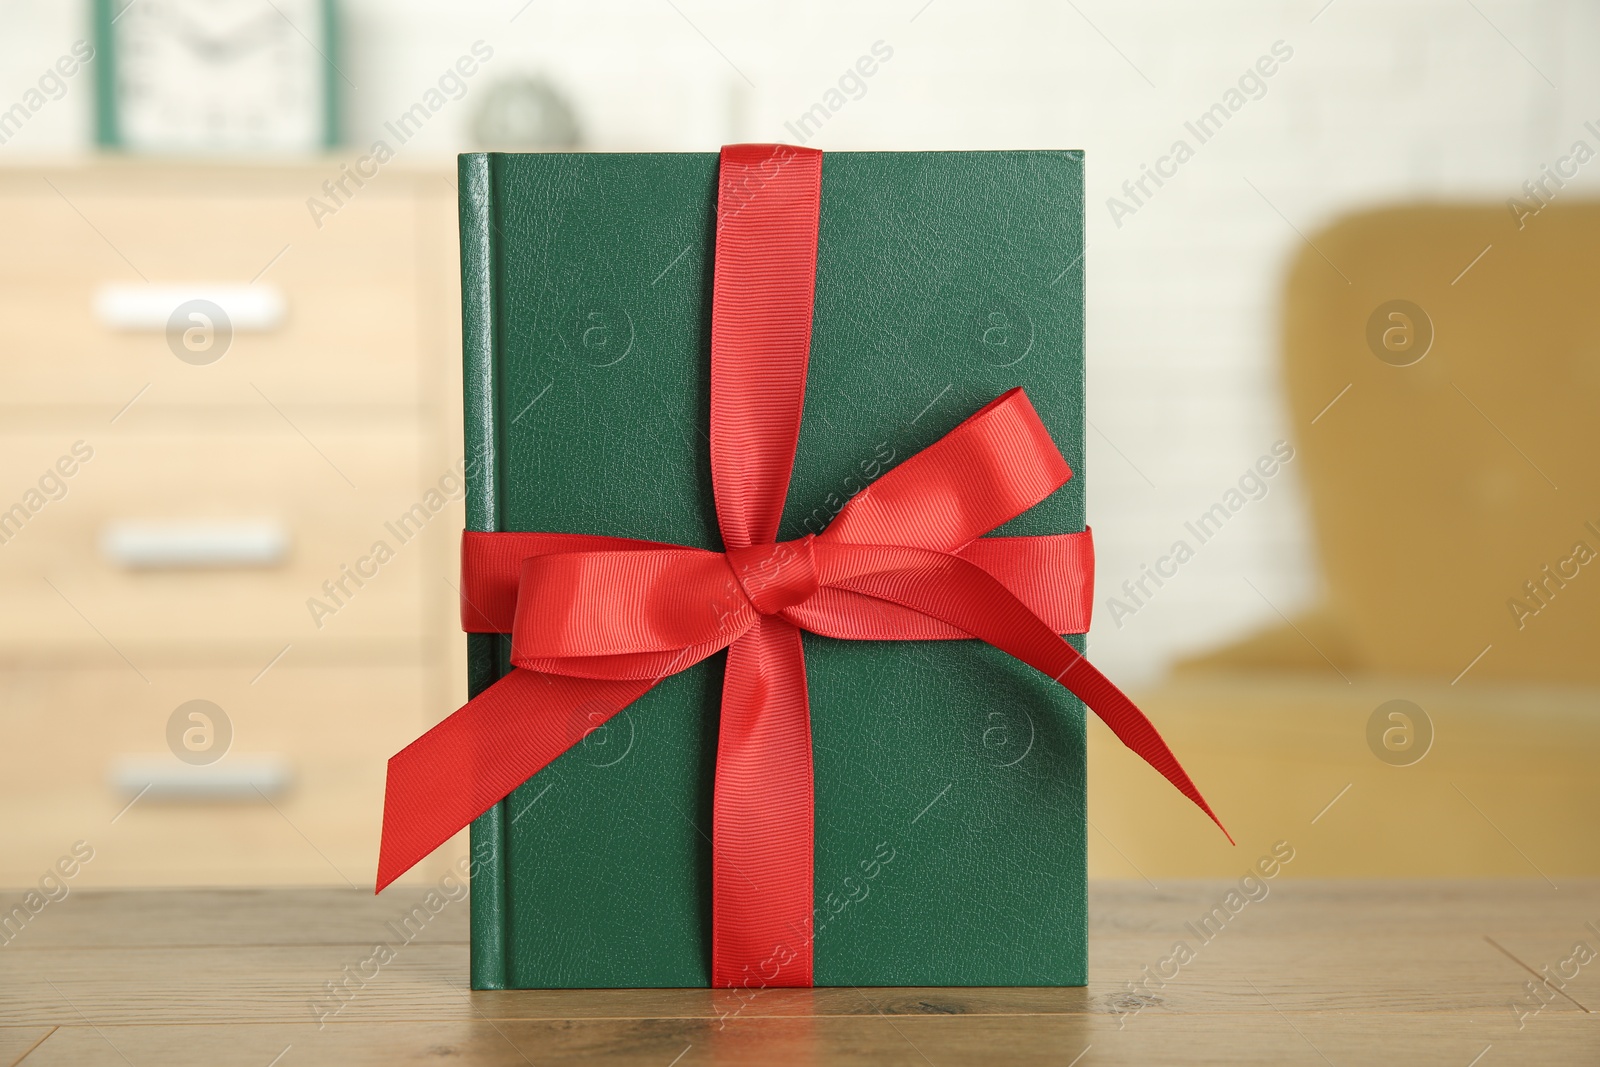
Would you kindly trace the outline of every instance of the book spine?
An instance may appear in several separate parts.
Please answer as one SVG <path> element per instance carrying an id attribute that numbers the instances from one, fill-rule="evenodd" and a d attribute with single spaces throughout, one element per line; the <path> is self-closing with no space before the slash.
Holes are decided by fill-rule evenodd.
<path id="1" fill-rule="evenodd" d="M 497 362 L 494 267 L 496 262 L 492 155 L 483 152 L 459 156 L 458 180 L 463 310 L 463 353 L 467 528 L 478 532 L 499 530 Z M 470 832 L 471 878 L 471 982 L 473 989 L 503 989 L 507 987 L 505 940 L 504 805 L 501 801 L 473 822 Z M 488 634 L 468 634 L 467 641 L 469 696 L 475 697 L 497 681 L 503 673 L 503 636 Z"/>
<path id="2" fill-rule="evenodd" d="M 1084 214 L 1087 163 L 1082 152 L 1067 152 L 1072 198 L 1073 241 L 1065 250 L 1070 264 L 1059 279 L 1061 295 L 1072 314 L 1069 363 L 1071 409 L 1065 442 L 1058 437 L 1078 485 L 1079 512 L 1075 524 L 1079 530 L 1087 529 L 1087 335 L 1086 325 L 1087 229 Z M 1084 814 L 1074 825 L 1081 828 L 1068 868 L 1073 899 L 1087 901 L 1088 837 L 1087 773 L 1076 778 L 1073 800 Z M 1085 985 L 1088 981 L 1086 963 L 1089 953 L 1087 922 L 1077 922 L 1069 933 L 1073 947 L 1069 957 L 1077 969 L 1063 975 L 1063 985 Z M 1088 708 L 1075 696 L 1067 695 L 1076 729 L 1087 731 Z M 1088 632 L 1064 637 L 1079 654 L 1087 654 Z M 1080 747 L 1076 759 L 1087 759 Z"/>

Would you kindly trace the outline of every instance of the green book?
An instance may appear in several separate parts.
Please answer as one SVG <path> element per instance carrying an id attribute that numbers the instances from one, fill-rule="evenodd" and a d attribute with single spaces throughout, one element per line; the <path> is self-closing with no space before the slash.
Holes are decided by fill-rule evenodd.
<path id="1" fill-rule="evenodd" d="M 709 467 L 709 345 L 718 155 L 692 154 L 472 154 L 459 159 L 469 526 L 476 531 L 576 531 L 720 549 Z M 815 984 L 1080 986 L 1086 979 L 1085 708 L 1036 671 L 977 641 L 855 642 L 804 635 L 815 765 Z M 831 153 L 824 156 L 813 334 L 804 418 L 779 541 L 821 531 L 862 483 L 930 444 L 1007 388 L 1022 385 L 1075 473 L 1067 486 L 996 532 L 1031 536 L 1084 529 L 1083 154 L 1067 151 Z M 472 980 L 475 988 L 697 987 L 710 984 L 712 794 L 724 652 L 662 682 L 473 823 Z M 470 687 L 475 696 L 509 669 L 509 637 L 469 635 Z"/>

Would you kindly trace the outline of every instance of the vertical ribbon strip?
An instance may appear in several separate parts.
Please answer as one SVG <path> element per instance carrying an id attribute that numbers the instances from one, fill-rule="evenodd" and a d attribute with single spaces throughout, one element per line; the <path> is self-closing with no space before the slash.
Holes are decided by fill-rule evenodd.
<path id="1" fill-rule="evenodd" d="M 775 543 L 799 434 L 810 348 L 823 162 L 819 151 L 741 145 L 724 147 L 720 161 L 711 336 L 711 465 L 718 522 L 729 551 Z M 800 631 L 788 620 L 767 613 L 728 649 L 713 800 L 713 985 L 757 983 L 803 986 L 812 985 L 813 785 L 809 706 Z M 736 578 L 747 596 L 781 565 L 747 557 L 735 562 Z"/>

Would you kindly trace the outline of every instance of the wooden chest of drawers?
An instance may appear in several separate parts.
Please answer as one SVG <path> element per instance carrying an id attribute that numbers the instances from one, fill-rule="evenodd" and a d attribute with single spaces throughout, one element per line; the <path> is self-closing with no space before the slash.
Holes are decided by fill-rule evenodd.
<path id="1" fill-rule="evenodd" d="M 449 170 L 387 170 L 318 227 L 305 205 L 338 164 L 257 167 L 126 162 L 0 171 L 0 604 L 0 823 L 7 826 L 0 885 L 28 884 L 77 839 L 91 842 L 98 857 L 84 872 L 94 884 L 372 882 L 386 756 L 460 703 L 464 686 L 454 587 L 461 525 L 459 315 L 454 179 Z M 288 772 L 288 787 L 257 789 L 247 774 L 228 791 L 152 789 L 135 801 L 129 762 L 183 779 L 187 765 L 169 751 L 168 721 L 180 703 L 209 699 L 229 718 L 231 746 L 207 771 L 274 761 Z M 270 323 L 241 318 L 218 358 L 183 359 L 162 319 L 175 291 L 209 293 L 239 293 L 236 310 L 257 298 L 277 309 Z"/>

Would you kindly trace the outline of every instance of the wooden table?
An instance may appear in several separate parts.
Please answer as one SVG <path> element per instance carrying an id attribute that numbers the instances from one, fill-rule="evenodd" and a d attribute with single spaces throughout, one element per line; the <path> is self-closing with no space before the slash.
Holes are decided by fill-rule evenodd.
<path id="1" fill-rule="evenodd" d="M 1084 1067 L 1106 1064 L 1433 1064 L 1478 1066 L 1600 1064 L 1600 958 L 1564 966 L 1577 977 L 1531 991 L 1536 972 L 1571 959 L 1576 941 L 1600 953 L 1600 882 L 1488 881 L 1281 881 L 1202 940 L 1188 927 L 1225 900 L 1228 882 L 1092 883 L 1091 984 L 1085 989 L 866 989 L 768 990 L 751 997 L 701 990 L 468 992 L 465 901 L 447 903 L 417 937 L 335 999 L 328 986 L 361 967 L 377 942 L 398 940 L 387 924 L 420 900 L 427 887 L 401 886 L 379 898 L 350 890 L 78 891 L 43 908 L 0 952 L 0 1065 L 339 1065 L 608 1063 L 668 1067 L 708 1064 L 1043 1064 Z M 1171 960 L 1180 939 L 1193 951 L 1186 964 Z"/>

